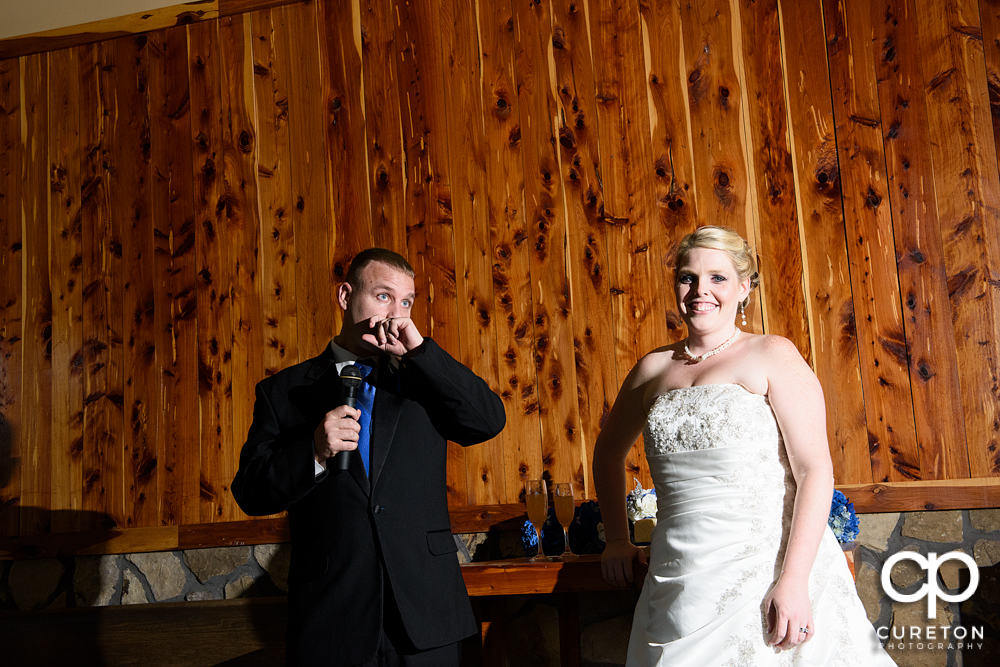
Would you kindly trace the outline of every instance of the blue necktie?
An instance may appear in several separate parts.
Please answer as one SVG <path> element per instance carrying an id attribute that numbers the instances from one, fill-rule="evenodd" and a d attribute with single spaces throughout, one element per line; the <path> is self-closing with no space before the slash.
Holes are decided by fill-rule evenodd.
<path id="1" fill-rule="evenodd" d="M 359 388 L 356 406 L 361 413 L 359 420 L 360 430 L 358 445 L 358 450 L 361 456 L 366 474 L 370 476 L 370 435 L 371 423 L 375 394 L 375 387 L 366 380 L 374 365 L 372 359 L 359 359 L 353 363 L 365 377 Z"/>

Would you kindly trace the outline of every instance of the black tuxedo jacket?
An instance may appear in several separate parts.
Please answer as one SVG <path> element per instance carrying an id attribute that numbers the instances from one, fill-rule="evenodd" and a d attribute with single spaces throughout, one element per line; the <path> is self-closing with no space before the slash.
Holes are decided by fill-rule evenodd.
<path id="1" fill-rule="evenodd" d="M 422 346 L 394 372 L 385 362 L 379 366 L 370 438 L 370 478 L 366 475 L 359 454 L 351 452 L 349 469 L 315 475 L 313 433 L 325 413 L 343 403 L 341 385 L 331 350 L 273 375 L 257 384 L 253 420 L 232 487 L 238 505 L 249 515 L 266 515 L 288 510 L 293 549 L 289 575 L 288 664 L 301 665 L 359 664 L 374 659 L 380 637 L 385 567 L 408 637 L 419 650 L 456 642 L 476 631 L 450 528 L 446 488 L 447 439 L 467 446 L 496 436 L 506 423 L 503 403 L 487 384 L 427 337 Z"/>

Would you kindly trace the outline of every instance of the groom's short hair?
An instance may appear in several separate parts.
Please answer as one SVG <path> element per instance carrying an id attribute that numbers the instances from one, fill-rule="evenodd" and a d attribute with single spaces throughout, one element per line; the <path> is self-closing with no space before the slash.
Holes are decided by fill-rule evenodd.
<path id="1" fill-rule="evenodd" d="M 363 282 L 361 277 L 363 269 L 368 265 L 374 262 L 380 262 L 400 271 L 411 278 L 415 278 L 415 273 L 412 267 L 402 255 L 388 249 L 373 247 L 358 253 L 353 259 L 348 269 L 345 280 L 354 289 L 363 289 Z"/>

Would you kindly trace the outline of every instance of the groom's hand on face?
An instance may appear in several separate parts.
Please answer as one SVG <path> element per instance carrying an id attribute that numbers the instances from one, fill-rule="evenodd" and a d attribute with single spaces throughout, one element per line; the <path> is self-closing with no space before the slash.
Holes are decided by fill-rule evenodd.
<path id="1" fill-rule="evenodd" d="M 341 451 L 352 451 L 357 448 L 360 431 L 360 410 L 345 405 L 341 405 L 326 414 L 314 432 L 314 446 L 315 460 L 321 463 Z"/>
<path id="2" fill-rule="evenodd" d="M 361 339 L 387 354 L 399 357 L 414 350 L 423 343 L 423 338 L 416 326 L 409 317 L 391 317 L 385 318 L 380 315 L 375 315 L 368 320 L 368 326 L 371 332 L 363 335 Z"/>

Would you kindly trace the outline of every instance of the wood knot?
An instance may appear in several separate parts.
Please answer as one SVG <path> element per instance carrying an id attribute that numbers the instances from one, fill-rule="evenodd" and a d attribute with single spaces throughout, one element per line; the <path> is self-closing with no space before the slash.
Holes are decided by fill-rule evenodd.
<path id="1" fill-rule="evenodd" d="M 565 48 L 565 36 L 564 32 L 562 28 L 557 26 L 554 31 L 552 40 L 553 48 L 561 50 Z"/>
<path id="2" fill-rule="evenodd" d="M 724 109 L 728 109 L 729 100 L 730 92 L 728 88 L 724 86 L 720 86 L 719 91 L 720 100 L 720 104 Z"/>
<path id="3" fill-rule="evenodd" d="M 253 138 L 247 130 L 243 130 L 239 135 L 238 142 L 241 152 L 248 155 L 253 151 Z"/>
<path id="4" fill-rule="evenodd" d="M 866 201 L 869 206 L 873 209 L 877 209 L 881 202 L 881 198 L 874 190 L 870 185 L 866 195 Z"/>
<path id="5" fill-rule="evenodd" d="M 885 62 L 892 62 L 895 57 L 895 52 L 892 38 L 888 37 L 883 41 L 882 57 Z"/>
<path id="6" fill-rule="evenodd" d="M 559 144 L 568 150 L 575 150 L 576 144 L 575 136 L 569 128 L 564 126 L 559 131 Z"/>
<path id="7" fill-rule="evenodd" d="M 521 137 L 521 131 L 519 126 L 514 127 L 509 134 L 509 146 L 513 148 L 517 147 L 520 141 Z"/>

